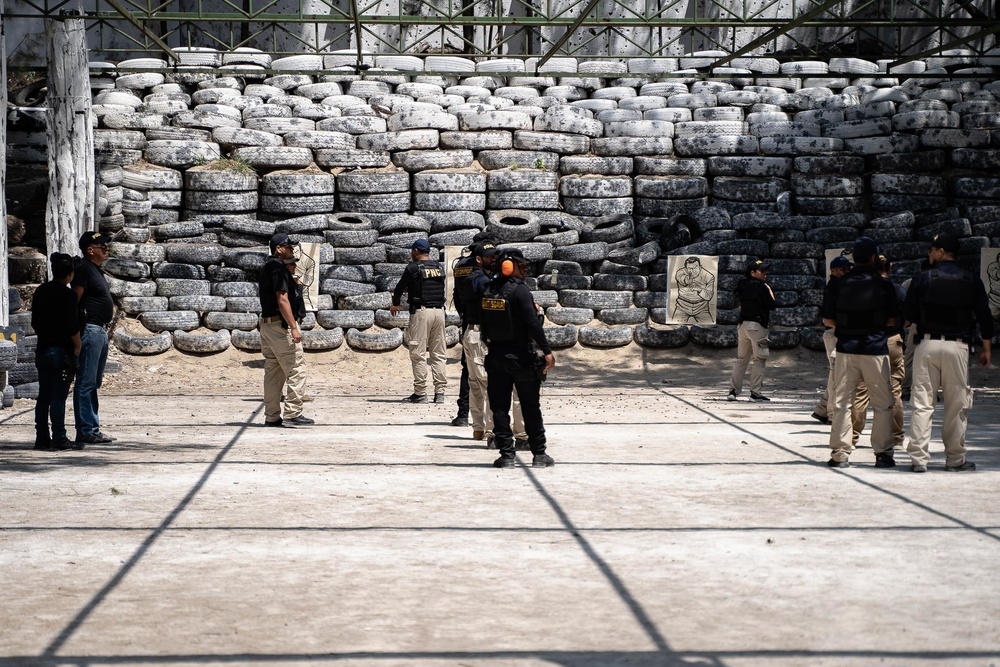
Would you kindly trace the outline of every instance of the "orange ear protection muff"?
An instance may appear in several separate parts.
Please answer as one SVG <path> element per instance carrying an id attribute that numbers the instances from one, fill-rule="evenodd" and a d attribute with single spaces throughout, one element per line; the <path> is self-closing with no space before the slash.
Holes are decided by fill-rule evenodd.
<path id="1" fill-rule="evenodd" d="M 500 268 L 501 275 L 505 277 L 509 277 L 513 275 L 514 269 L 514 263 L 513 259 L 506 258 L 502 260 Z"/>

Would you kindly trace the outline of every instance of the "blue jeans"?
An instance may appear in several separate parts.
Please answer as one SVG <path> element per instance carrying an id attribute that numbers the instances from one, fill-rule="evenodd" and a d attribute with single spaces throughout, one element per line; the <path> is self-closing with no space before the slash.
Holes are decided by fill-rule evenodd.
<path id="1" fill-rule="evenodd" d="M 60 441 L 66 438 L 65 411 L 70 384 L 63 379 L 63 370 L 70 352 L 63 348 L 55 347 L 46 347 L 37 349 L 35 363 L 39 376 L 39 391 L 35 409 L 36 442 Z M 49 432 L 49 419 L 51 419 L 51 438 Z"/>
<path id="2" fill-rule="evenodd" d="M 92 324 L 86 324 L 81 334 L 82 349 L 78 359 L 78 368 L 73 395 L 73 401 L 77 436 L 96 434 L 100 431 L 98 390 L 101 386 L 109 348 L 107 331 L 103 327 Z"/>

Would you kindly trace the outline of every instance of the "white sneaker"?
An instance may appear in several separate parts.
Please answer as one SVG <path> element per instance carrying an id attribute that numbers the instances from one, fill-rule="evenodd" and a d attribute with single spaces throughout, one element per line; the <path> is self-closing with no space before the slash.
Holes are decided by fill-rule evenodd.
<path id="1" fill-rule="evenodd" d="M 731 389 L 728 394 L 727 399 L 727 400 L 732 401 L 736 401 L 737 399 L 737 394 L 735 389 Z"/>

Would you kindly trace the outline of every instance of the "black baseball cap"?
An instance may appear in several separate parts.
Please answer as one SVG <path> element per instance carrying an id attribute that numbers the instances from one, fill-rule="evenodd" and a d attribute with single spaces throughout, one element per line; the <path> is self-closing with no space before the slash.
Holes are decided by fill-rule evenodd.
<path id="1" fill-rule="evenodd" d="M 484 241 L 488 241 L 496 243 L 498 240 L 494 233 L 490 231 L 480 231 L 474 235 L 472 240 L 473 244 L 479 243 Z"/>
<path id="2" fill-rule="evenodd" d="M 484 256 L 491 256 L 500 252 L 491 239 L 473 244 L 471 252 L 473 257 Z"/>
<path id="3" fill-rule="evenodd" d="M 272 252 L 279 246 L 288 245 L 293 245 L 293 242 L 287 233 L 275 233 L 270 240 L 270 248 Z"/>
<path id="4" fill-rule="evenodd" d="M 111 235 L 96 231 L 87 231 L 80 237 L 79 244 L 80 249 L 85 251 L 89 247 L 94 245 L 103 246 L 107 246 L 111 239 Z"/>
<path id="5" fill-rule="evenodd" d="M 771 264 L 760 259 L 758 259 L 753 261 L 748 264 L 747 269 L 748 273 L 754 271 L 758 270 L 766 272 L 770 270 Z"/>
<path id="6" fill-rule="evenodd" d="M 853 245 L 852 250 L 852 254 L 855 262 L 868 263 L 878 252 L 878 247 L 876 242 L 868 236 L 862 236 L 857 239 Z"/>
<path id="7" fill-rule="evenodd" d="M 833 258 L 830 263 L 830 269 L 850 269 L 853 265 L 848 257 L 840 255 Z"/>
<path id="8" fill-rule="evenodd" d="M 958 253 L 960 249 L 959 239 L 951 233 L 943 232 L 934 236 L 931 242 L 931 247 L 941 249 L 950 254 Z"/>
<path id="9" fill-rule="evenodd" d="M 68 254 L 56 252 L 50 255 L 50 261 L 52 268 L 76 269 L 82 261 L 80 257 L 72 256 Z"/>
<path id="10" fill-rule="evenodd" d="M 524 263 L 527 261 L 524 256 L 523 252 L 517 248 L 506 248 L 499 251 L 500 253 L 500 260 L 514 259 Z"/>

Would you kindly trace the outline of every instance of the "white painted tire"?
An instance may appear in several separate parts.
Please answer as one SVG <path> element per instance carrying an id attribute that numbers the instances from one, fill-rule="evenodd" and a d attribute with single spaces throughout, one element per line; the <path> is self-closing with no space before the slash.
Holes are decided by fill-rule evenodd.
<path id="1" fill-rule="evenodd" d="M 133 336 L 126 333 L 121 329 L 116 329 L 112 339 L 116 348 L 122 352 L 130 355 L 145 356 L 162 353 L 170 349 L 172 345 L 172 336 L 169 330 L 150 336 Z"/>
<path id="2" fill-rule="evenodd" d="M 387 331 L 360 331 L 356 329 L 348 329 L 346 336 L 348 345 L 353 349 L 363 351 L 391 351 L 401 346 L 403 342 L 403 332 L 397 328 Z"/>
<path id="3" fill-rule="evenodd" d="M 191 353 L 212 354 L 222 352 L 229 348 L 231 344 L 231 336 L 228 330 L 222 329 L 213 333 L 205 334 L 190 333 L 183 330 L 173 331 L 173 343 L 175 348 L 182 351 Z"/>

